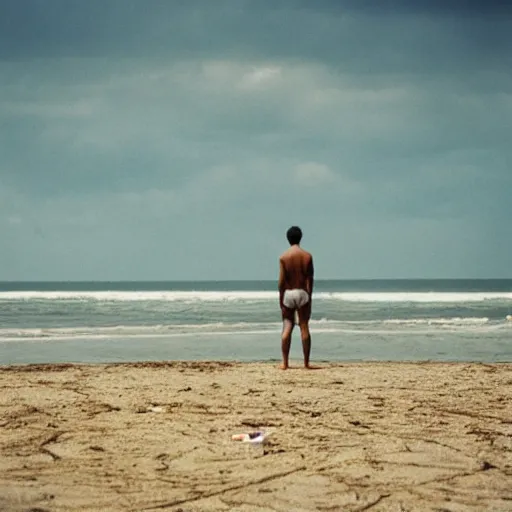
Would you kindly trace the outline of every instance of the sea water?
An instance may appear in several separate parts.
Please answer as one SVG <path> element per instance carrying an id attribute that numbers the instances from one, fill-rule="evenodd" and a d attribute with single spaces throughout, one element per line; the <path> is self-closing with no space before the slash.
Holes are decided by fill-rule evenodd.
<path id="1" fill-rule="evenodd" d="M 276 283 L 268 281 L 240 282 L 78 282 L 54 283 L 18 282 L 0 283 L 0 364 L 48 362 L 97 362 L 159 360 L 206 360 L 266 361 L 279 359 L 281 323 Z M 506 319 L 512 312 L 512 280 L 373 280 L 355 281 L 317 280 L 315 286 L 311 327 L 313 361 L 392 360 L 496 361 L 512 361 L 512 321 Z M 301 358 L 300 336 L 297 329 L 292 340 L 292 358 Z"/>

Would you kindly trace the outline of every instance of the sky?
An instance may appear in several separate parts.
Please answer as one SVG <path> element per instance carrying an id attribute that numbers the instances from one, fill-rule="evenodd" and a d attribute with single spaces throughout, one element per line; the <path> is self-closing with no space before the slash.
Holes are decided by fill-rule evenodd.
<path id="1" fill-rule="evenodd" d="M 287 248 L 285 232 L 293 224 L 303 228 L 303 247 L 313 253 L 317 278 L 365 279 L 378 278 L 469 278 L 512 277 L 512 30 L 512 8 L 502 1 L 316 0 L 0 0 L 0 280 L 181 280 L 276 279 L 279 254 Z"/>

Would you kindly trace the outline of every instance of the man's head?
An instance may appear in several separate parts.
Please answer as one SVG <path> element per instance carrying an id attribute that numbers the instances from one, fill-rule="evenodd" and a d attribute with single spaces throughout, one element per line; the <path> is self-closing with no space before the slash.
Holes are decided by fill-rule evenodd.
<path id="1" fill-rule="evenodd" d="M 297 226 L 293 226 L 288 229 L 286 236 L 288 241 L 290 245 L 296 245 L 300 244 L 302 237 L 302 233 L 301 229 Z"/>

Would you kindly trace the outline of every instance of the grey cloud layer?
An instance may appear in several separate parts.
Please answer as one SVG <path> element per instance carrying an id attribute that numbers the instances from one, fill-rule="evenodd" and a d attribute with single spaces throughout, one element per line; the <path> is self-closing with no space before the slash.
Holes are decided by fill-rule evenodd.
<path id="1" fill-rule="evenodd" d="M 315 2 L 313 7 L 311 2 L 221 1 L 203 1 L 181 2 L 128 0 L 90 1 L 85 4 L 77 0 L 29 1 L 3 0 L 0 21 L 0 57 L 7 59 L 42 57 L 101 57 L 186 58 L 219 56 L 239 58 L 292 58 L 328 61 L 334 66 L 363 73 L 416 71 L 421 72 L 447 72 L 471 68 L 477 61 L 480 67 L 494 69 L 511 60 L 507 47 L 510 41 L 508 24 L 512 10 L 505 2 L 442 2 Z"/>
<path id="2" fill-rule="evenodd" d="M 507 127 L 512 115 L 510 96 L 502 93 L 463 93 L 443 83 L 398 83 L 393 87 L 374 81 L 373 87 L 353 86 L 350 75 L 332 74 L 327 66 L 270 61 L 266 62 L 207 61 L 164 66 L 152 66 L 131 61 L 128 69 L 114 70 L 89 84 L 33 86 L 27 100 L 7 97 L 13 87 L 4 87 L 3 117 L 10 127 L 1 143 L 5 183 L 37 195 L 96 189 L 100 184 L 109 189 L 137 190 L 141 186 L 173 187 L 184 183 L 186 177 L 219 165 L 243 166 L 262 156 L 301 161 L 318 160 L 332 169 L 361 181 L 402 180 L 413 173 L 425 178 L 428 166 L 450 166 L 450 176 L 465 166 L 486 165 L 486 157 L 492 160 L 485 173 L 505 172 L 509 156 Z M 57 75 L 64 75 L 78 66 L 89 66 L 94 76 L 96 62 L 64 61 Z"/>

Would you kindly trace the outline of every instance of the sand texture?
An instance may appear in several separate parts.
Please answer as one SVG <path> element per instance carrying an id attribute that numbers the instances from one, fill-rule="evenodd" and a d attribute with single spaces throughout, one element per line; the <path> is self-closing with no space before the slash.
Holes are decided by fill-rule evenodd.
<path id="1" fill-rule="evenodd" d="M 275 364 L 185 362 L 102 365 L 38 365 L 0 368 L 0 511 L 109 511 L 298 511 L 438 511 L 512 511 L 512 364 L 390 363 L 324 364 L 320 370 L 278 370 Z M 231 435 L 260 428 L 272 432 L 265 445 L 249 445 L 231 440 Z"/>

